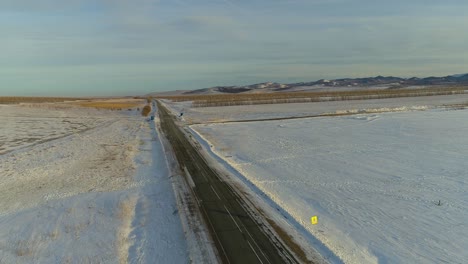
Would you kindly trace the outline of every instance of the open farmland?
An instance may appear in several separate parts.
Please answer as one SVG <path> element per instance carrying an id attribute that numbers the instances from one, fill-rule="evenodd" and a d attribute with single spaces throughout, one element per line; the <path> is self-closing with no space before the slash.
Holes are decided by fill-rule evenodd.
<path id="1" fill-rule="evenodd" d="M 8 104 L 29 103 L 53 103 L 69 101 L 83 100 L 83 98 L 72 98 L 52 97 L 10 97 L 0 96 L 0 104 Z"/>
<path id="2" fill-rule="evenodd" d="M 433 96 L 394 98 L 367 100 L 335 101 L 305 103 L 283 104 L 250 105 L 207 107 L 191 107 L 191 101 L 176 102 L 172 102 L 168 100 L 163 100 L 175 115 L 182 113 L 185 121 L 190 124 L 201 123 L 217 123 L 238 121 L 283 118 L 305 117 L 335 114 L 353 114 L 357 113 L 399 111 L 431 109 L 440 107 L 444 108 L 448 107 L 457 106 L 461 107 L 468 104 L 468 94 L 454 94 L 456 95 Z"/>
<path id="3" fill-rule="evenodd" d="M 191 95 L 173 96 L 157 97 L 161 99 L 168 99 L 174 102 L 192 101 L 191 107 L 206 107 L 227 106 L 246 105 L 269 104 L 296 103 L 335 101 L 360 100 L 373 99 L 397 98 L 406 97 L 430 96 L 458 94 L 464 94 L 467 88 L 459 85 L 454 87 L 446 87 L 411 89 L 386 89 L 364 90 L 336 91 L 308 92 L 260 93 L 238 94 L 224 94 L 202 95 Z"/>
<path id="4" fill-rule="evenodd" d="M 60 103 L 64 103 L 69 106 L 74 105 L 85 107 L 98 109 L 113 110 L 124 110 L 136 108 L 142 108 L 147 101 L 147 99 L 139 98 L 135 99 L 127 98 L 101 99 L 84 98 L 62 97 L 0 97 L 0 104 L 31 104 L 54 103 L 54 107 L 60 107 Z"/>
<path id="5" fill-rule="evenodd" d="M 164 101 L 176 115 L 183 112 L 182 122 L 189 124 L 194 136 L 208 153 L 236 178 L 245 183 L 247 188 L 275 209 L 269 213 L 285 219 L 308 237 L 311 244 L 321 243 L 345 263 L 461 263 L 468 257 L 465 253 L 467 231 L 464 221 L 468 207 L 464 198 L 467 194 L 467 183 L 463 173 L 468 170 L 464 157 L 468 154 L 463 148 L 466 144 L 465 140 L 468 97 L 464 95 L 453 95 L 307 103 L 209 107 L 205 108 L 191 107 L 190 102 L 176 102 Z M 307 118 L 307 116 L 318 116 L 325 113 L 345 113 L 345 116 Z M 311 215 L 319 215 L 319 226 L 310 225 Z M 285 120 L 261 121 L 285 117 Z"/>
<path id="6" fill-rule="evenodd" d="M 29 103 L 17 105 L 0 105 L 0 191 L 0 263 L 153 263 L 155 259 L 163 263 L 189 263 L 187 244 L 171 182 L 171 172 L 167 165 L 163 148 L 156 132 L 156 124 L 148 121 L 135 111 L 112 111 L 79 107 L 72 103 L 58 103 L 36 104 Z"/>
<path id="7" fill-rule="evenodd" d="M 293 218 L 299 229 L 303 229 L 324 244 L 346 263 L 462 263 L 468 256 L 464 249 L 468 247 L 466 221 L 468 217 L 466 164 L 467 126 L 468 110 L 430 110 L 413 112 L 358 115 L 341 117 L 241 123 L 198 125 L 191 126 L 195 134 L 216 158 L 224 162 L 285 211 L 286 215 Z M 319 215 L 319 225 L 311 226 L 309 218 L 314 215 Z"/>
<path id="8" fill-rule="evenodd" d="M 50 105 L 42 105 L 40 108 L 33 105 L 9 106 L 11 105 L 0 105 L 0 122 L 3 126 L 0 130 L 0 155 L 17 149 L 38 144 L 90 129 L 104 123 L 109 116 L 105 113 L 94 110 L 57 107 Z"/>
<path id="9" fill-rule="evenodd" d="M 99 109 L 116 110 L 125 110 L 129 109 L 142 108 L 145 106 L 146 100 L 142 99 L 108 99 L 106 100 L 93 100 L 82 102 L 77 102 L 76 104 L 82 107 L 86 107 Z"/>

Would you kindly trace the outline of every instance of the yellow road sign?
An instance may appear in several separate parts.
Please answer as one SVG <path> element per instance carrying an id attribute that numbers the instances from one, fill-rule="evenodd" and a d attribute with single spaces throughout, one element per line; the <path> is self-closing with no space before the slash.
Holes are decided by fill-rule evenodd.
<path id="1" fill-rule="evenodd" d="M 312 215 L 311 220 L 312 225 L 314 225 L 318 224 L 318 216 L 313 216 Z"/>

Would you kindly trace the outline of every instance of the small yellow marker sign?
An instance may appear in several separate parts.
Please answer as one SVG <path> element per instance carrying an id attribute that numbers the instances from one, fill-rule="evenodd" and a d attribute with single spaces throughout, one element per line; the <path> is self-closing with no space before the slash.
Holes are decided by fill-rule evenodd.
<path id="1" fill-rule="evenodd" d="M 312 225 L 314 225 L 318 224 L 318 216 L 313 216 L 312 215 L 311 220 Z"/>

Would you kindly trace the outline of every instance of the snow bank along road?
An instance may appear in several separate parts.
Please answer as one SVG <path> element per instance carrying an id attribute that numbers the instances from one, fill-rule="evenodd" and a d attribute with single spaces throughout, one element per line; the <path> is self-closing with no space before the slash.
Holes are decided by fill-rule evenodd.
<path id="1" fill-rule="evenodd" d="M 177 126 L 165 108 L 158 104 L 162 128 L 173 148 L 180 165 L 185 170 L 198 199 L 199 208 L 209 224 L 211 233 L 216 244 L 221 260 L 225 263 L 298 263 L 295 258 L 279 239 L 266 234 L 264 228 L 252 217 L 235 191 L 214 172 Z"/>
<path id="2" fill-rule="evenodd" d="M 20 114 L 22 122 L 15 122 L 11 115 L 5 117 L 14 125 L 0 128 L 5 133 L 9 152 L 0 156 L 0 263 L 156 263 L 188 263 L 188 253 L 168 170 L 160 141 L 154 131 L 154 124 L 135 114 L 75 109 L 49 110 L 15 107 L 14 112 Z M 49 140 L 32 146 L 28 142 L 15 149 L 16 145 L 9 144 L 10 133 L 25 130 L 17 136 L 29 137 L 28 131 L 33 123 L 41 127 L 32 131 L 38 142 Z M 61 122 L 62 118 L 68 120 L 70 116 L 87 126 L 70 128 L 69 122 Z M 3 106 L 0 114 L 5 113 L 10 106 Z M 58 115 L 61 119 L 56 122 L 51 118 Z M 56 129 L 60 132 L 59 139 L 54 134 Z M 47 117 L 49 122 L 41 122 Z"/>

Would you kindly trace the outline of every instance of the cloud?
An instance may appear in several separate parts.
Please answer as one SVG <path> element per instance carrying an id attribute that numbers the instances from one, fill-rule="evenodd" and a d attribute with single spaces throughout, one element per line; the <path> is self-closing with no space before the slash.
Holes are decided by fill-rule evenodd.
<path id="1" fill-rule="evenodd" d="M 369 0 L 360 1 L 342 0 L 327 1 L 245 0 L 160 0 L 70 0 L 66 1 L 50 0 L 36 1 L 26 0 L 6 1 L 0 0 L 0 30 L 2 37 L 0 44 L 0 74 L 7 85 L 32 89 L 36 83 L 55 88 L 94 84 L 110 91 L 117 79 L 120 87 L 140 85 L 147 88 L 195 88 L 219 84 L 238 84 L 263 81 L 294 81 L 338 77 L 376 75 L 438 75 L 448 71 L 461 72 L 468 55 L 465 51 L 468 36 L 464 34 L 468 19 L 463 14 L 468 5 L 438 4 L 425 5 L 419 0 L 409 3 L 399 0 L 377 4 Z"/>
<path id="2" fill-rule="evenodd" d="M 234 20 L 228 17 L 224 16 L 192 16 L 190 17 L 186 17 L 171 23 L 170 24 L 176 28 L 183 30 L 203 30 L 216 28 L 231 27 L 235 25 Z"/>
<path id="3" fill-rule="evenodd" d="M 87 1 L 79 0 L 70 0 L 66 1 L 50 0 L 37 1 L 23 0 L 16 0 L 12 1 L 8 0 L 0 0 L 0 10 L 3 12 L 9 11 L 30 12 L 58 11 L 68 9 L 70 10 L 80 6 Z"/>
<path id="4" fill-rule="evenodd" d="M 67 11 L 77 10 L 77 8 L 83 8 L 89 6 L 100 6 L 111 9 L 123 11 L 136 10 L 141 11 L 154 4 L 160 2 L 157 0 L 134 0 L 130 1 L 126 0 L 65 0 L 67 1 L 59 0 L 42 0 L 38 1 L 24 0 L 0 0 L 0 10 L 5 11 L 39 12 L 51 12 L 69 10 Z"/>

